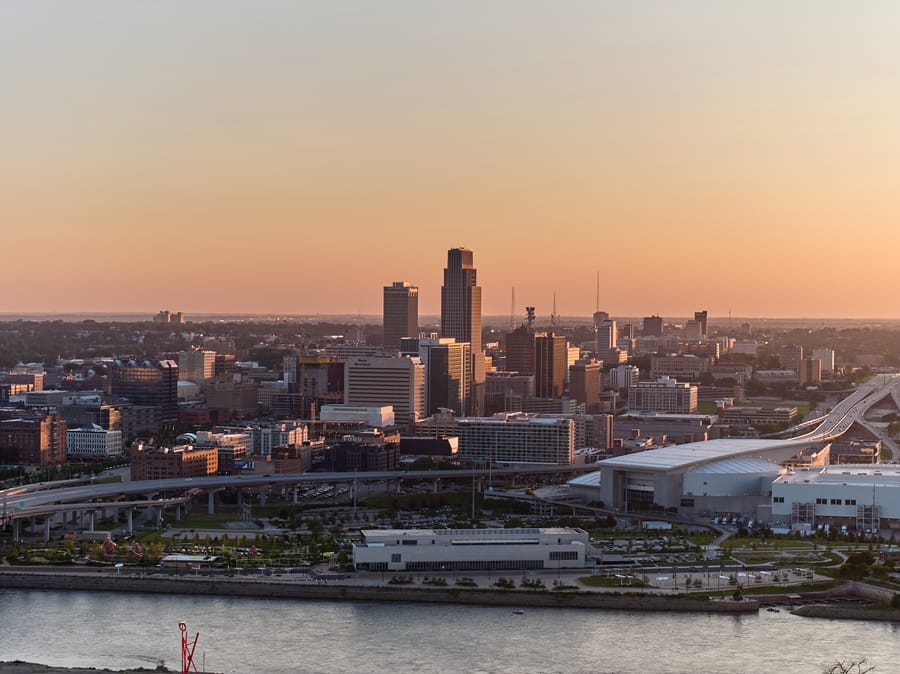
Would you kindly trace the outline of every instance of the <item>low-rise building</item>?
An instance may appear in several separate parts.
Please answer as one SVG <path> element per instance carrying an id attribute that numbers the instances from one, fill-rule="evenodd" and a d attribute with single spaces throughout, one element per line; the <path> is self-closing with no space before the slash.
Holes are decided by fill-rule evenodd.
<path id="1" fill-rule="evenodd" d="M 155 447 L 138 444 L 131 449 L 131 480 L 135 481 L 216 475 L 218 471 L 218 449 L 214 447 L 196 448 L 190 445 L 182 445 L 171 447 Z"/>
<path id="2" fill-rule="evenodd" d="M 801 530 L 814 528 L 821 524 L 846 527 L 854 530 L 876 532 L 884 527 L 897 528 L 900 524 L 900 465 L 843 464 L 818 468 L 799 469 L 778 478 L 772 484 L 771 508 L 773 521 Z"/>
<path id="3" fill-rule="evenodd" d="M 767 426 L 791 424 L 799 413 L 796 407 L 782 407 L 772 408 L 747 406 L 742 408 L 737 406 L 724 409 L 719 417 L 723 424 L 748 425 L 760 425 Z"/>
<path id="4" fill-rule="evenodd" d="M 584 568 L 588 559 L 589 543 L 587 531 L 575 528 L 513 528 L 509 529 L 381 530 L 362 530 L 363 541 L 353 545 L 353 564 L 359 571 L 405 571 L 438 573 L 442 572 L 478 570 L 491 571 L 516 571 L 549 569 Z"/>
<path id="5" fill-rule="evenodd" d="M 87 427 L 67 430 L 67 455 L 70 460 L 103 460 L 115 456 L 121 455 L 123 451 L 123 439 L 121 430 L 106 430 L 97 425 Z"/>

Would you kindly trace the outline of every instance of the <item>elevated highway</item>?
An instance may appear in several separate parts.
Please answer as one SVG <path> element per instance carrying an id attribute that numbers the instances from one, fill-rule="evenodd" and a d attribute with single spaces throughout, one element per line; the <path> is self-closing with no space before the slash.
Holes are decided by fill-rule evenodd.
<path id="1" fill-rule="evenodd" d="M 534 467 L 466 470 L 394 471 L 377 471 L 361 473 L 332 472 L 328 473 L 296 473 L 261 475 L 232 475 L 107 483 L 69 484 L 58 488 L 51 488 L 54 483 L 13 488 L 0 491 L 0 526 L 19 519 L 78 511 L 97 511 L 105 508 L 128 507 L 162 508 L 186 502 L 203 492 L 208 493 L 210 513 L 212 511 L 215 492 L 225 489 L 248 489 L 280 486 L 293 490 L 295 495 L 300 489 L 318 484 L 447 480 L 461 480 L 584 473 L 596 469 L 596 464 L 556 466 L 539 465 Z M 164 498 L 159 496 L 172 493 L 186 495 Z M 141 495 L 143 499 L 128 498 Z"/>

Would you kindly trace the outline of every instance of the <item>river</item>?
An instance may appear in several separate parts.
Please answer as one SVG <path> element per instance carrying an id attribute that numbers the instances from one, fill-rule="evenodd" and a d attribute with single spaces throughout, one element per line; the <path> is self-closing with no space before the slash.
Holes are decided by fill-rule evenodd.
<path id="1" fill-rule="evenodd" d="M 154 667 L 162 661 L 172 670 L 180 665 L 179 620 L 186 620 L 190 633 L 201 631 L 194 662 L 210 671 L 227 673 L 366 672 L 601 672 L 628 674 L 821 672 L 823 666 L 839 659 L 867 657 L 879 674 L 900 671 L 900 625 L 799 618 L 786 611 L 745 615 L 679 614 L 532 608 L 517 616 L 507 608 L 464 606 L 196 597 L 109 593 L 0 590 L 0 661 L 21 660 L 59 666 L 123 668 Z"/>

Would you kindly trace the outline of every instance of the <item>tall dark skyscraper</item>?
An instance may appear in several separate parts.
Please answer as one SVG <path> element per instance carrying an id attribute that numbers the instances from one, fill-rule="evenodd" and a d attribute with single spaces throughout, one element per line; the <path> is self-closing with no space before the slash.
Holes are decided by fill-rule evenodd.
<path id="1" fill-rule="evenodd" d="M 643 318 L 643 327 L 642 334 L 645 336 L 651 336 L 660 337 L 663 333 L 663 319 L 658 316 L 654 315 Z"/>
<path id="2" fill-rule="evenodd" d="M 441 291 L 441 337 L 452 337 L 458 342 L 466 342 L 471 345 L 472 363 L 471 413 L 480 414 L 483 409 L 483 391 L 485 379 L 485 361 L 482 342 L 481 287 L 477 285 L 477 273 L 473 263 L 473 251 L 463 248 L 449 249 L 447 266 L 444 270 L 444 279 Z"/>
<path id="3" fill-rule="evenodd" d="M 116 360 L 110 370 L 110 393 L 124 399 L 135 405 L 155 407 L 154 422 L 158 428 L 174 428 L 178 418 L 177 386 L 179 369 L 177 363 L 171 360 L 139 360 Z"/>
<path id="4" fill-rule="evenodd" d="M 704 310 L 694 312 L 694 320 L 699 324 L 700 332 L 700 337 L 704 339 L 708 338 L 708 311 Z"/>
<path id="5" fill-rule="evenodd" d="M 405 337 L 410 337 L 414 338 L 418 336 L 418 288 L 408 282 L 398 281 L 389 286 L 384 286 L 383 319 L 384 339 L 383 343 L 386 350 L 399 351 L 401 339 Z"/>
<path id="6" fill-rule="evenodd" d="M 542 398 L 561 398 L 564 392 L 567 368 L 567 345 L 566 338 L 549 333 L 536 333 L 534 337 L 534 367 L 536 396 Z"/>
<path id="7" fill-rule="evenodd" d="M 441 292 L 441 336 L 455 338 L 457 342 L 467 342 L 471 344 L 473 352 L 482 350 L 481 297 L 481 289 L 477 284 L 477 272 L 473 264 L 473 251 L 462 248 L 448 250 L 448 262 L 444 272 L 444 280 Z"/>

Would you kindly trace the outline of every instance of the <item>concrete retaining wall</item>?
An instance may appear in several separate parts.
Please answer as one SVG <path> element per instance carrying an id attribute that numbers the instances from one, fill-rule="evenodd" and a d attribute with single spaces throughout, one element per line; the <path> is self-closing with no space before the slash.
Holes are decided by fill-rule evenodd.
<path id="1" fill-rule="evenodd" d="M 26 589 L 131 592 L 202 595 L 220 595 L 241 597 L 363 601 L 398 601 L 526 607 L 559 607 L 640 611 L 707 612 L 732 613 L 757 612 L 760 604 L 755 600 L 735 601 L 713 601 L 653 596 L 613 595 L 595 592 L 568 592 L 459 588 L 443 588 L 431 589 L 336 585 L 314 585 L 273 582 L 257 582 L 235 579 L 214 579 L 199 577 L 122 577 L 106 574 L 59 574 L 12 572 L 0 572 L 0 587 Z"/>

